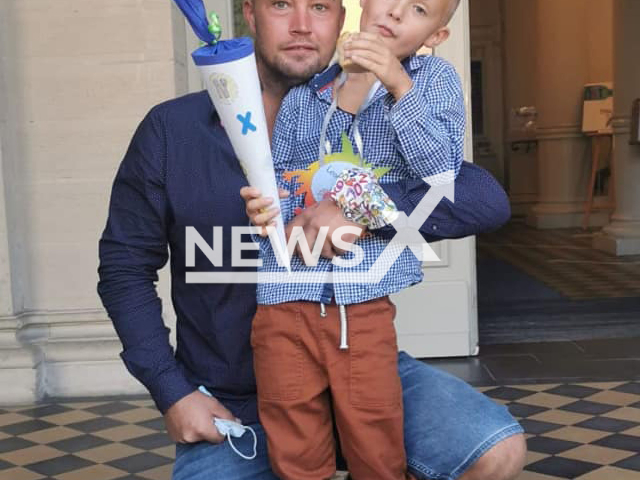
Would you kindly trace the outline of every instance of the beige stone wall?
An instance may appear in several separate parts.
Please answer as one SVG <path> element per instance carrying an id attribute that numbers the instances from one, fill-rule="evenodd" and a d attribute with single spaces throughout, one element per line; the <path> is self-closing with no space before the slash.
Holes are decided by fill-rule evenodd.
<path id="1" fill-rule="evenodd" d="M 25 310 L 55 310 L 71 308 L 95 308 L 99 306 L 95 293 L 96 241 L 104 225 L 107 197 L 113 176 L 135 126 L 151 105 L 175 95 L 175 87 L 170 4 L 165 0 L 129 1 L 14 0 L 2 3 L 10 10 L 5 18 L 10 44 L 14 47 L 3 60 L 3 72 L 9 72 L 12 81 L 8 89 L 10 117 L 4 130 L 15 134 L 3 136 L 10 153 L 4 159 L 5 167 L 11 171 L 21 200 L 15 207 L 21 210 L 23 225 L 18 241 L 27 254 L 22 305 Z"/>
<path id="2" fill-rule="evenodd" d="M 614 58 L 614 43 L 613 20 L 614 0 L 583 0 L 586 8 L 586 21 L 588 25 L 588 43 L 587 47 L 589 51 L 588 78 L 589 83 L 594 83 L 613 80 L 614 72 L 613 64 Z"/>
<path id="3" fill-rule="evenodd" d="M 105 362 L 112 360 L 118 371 L 123 370 L 116 355 L 120 348 L 96 294 L 97 242 L 106 219 L 108 197 L 115 172 L 136 126 L 150 107 L 185 89 L 184 69 L 176 63 L 173 36 L 177 24 L 168 0 L 3 0 L 0 5 L 0 175 L 4 188 L 0 188 L 0 358 L 4 358 L 2 349 L 10 344 L 9 324 L 20 327 L 17 337 L 27 350 L 35 350 L 52 361 L 73 362 L 73 356 L 50 348 L 50 339 L 79 341 L 78 331 L 86 331 L 87 342 L 98 341 L 91 360 Z M 17 390 L 11 398 L 24 399 L 26 393 L 41 394 L 48 387 L 43 384 Z M 0 370 L 0 380 L 14 378 L 17 370 L 28 366 L 14 363 L 14 371 Z M 66 327 L 72 335 L 61 334 Z"/>

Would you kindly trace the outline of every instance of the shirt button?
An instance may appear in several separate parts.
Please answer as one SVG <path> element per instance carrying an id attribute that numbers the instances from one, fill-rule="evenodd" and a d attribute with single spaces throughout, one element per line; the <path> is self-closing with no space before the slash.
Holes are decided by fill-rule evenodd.
<path id="1" fill-rule="evenodd" d="M 438 229 L 437 225 L 432 225 L 432 227 L 431 227 L 433 231 L 437 231 Z"/>

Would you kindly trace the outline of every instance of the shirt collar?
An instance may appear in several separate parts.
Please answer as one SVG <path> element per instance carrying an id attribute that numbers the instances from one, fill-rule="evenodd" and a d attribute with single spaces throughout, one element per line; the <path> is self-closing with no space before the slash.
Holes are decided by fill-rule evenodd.
<path id="1" fill-rule="evenodd" d="M 342 71 L 338 63 L 334 63 L 329 65 L 326 69 L 312 77 L 308 84 L 315 92 L 319 93 L 330 85 Z M 420 68 L 422 63 L 420 57 L 414 54 L 406 58 L 401 62 L 408 74 Z"/>

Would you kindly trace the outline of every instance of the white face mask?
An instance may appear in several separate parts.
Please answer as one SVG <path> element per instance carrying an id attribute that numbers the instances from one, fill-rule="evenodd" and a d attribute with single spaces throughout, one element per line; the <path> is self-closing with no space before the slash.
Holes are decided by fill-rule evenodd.
<path id="1" fill-rule="evenodd" d="M 225 436 L 234 452 L 242 458 L 248 460 L 254 459 L 257 455 L 257 436 L 255 432 L 252 428 L 233 421 L 214 417 L 214 424 L 222 436 Z M 248 429 L 252 434 L 254 439 L 253 446 L 253 454 L 249 456 L 245 455 L 236 448 L 232 441 L 232 437 L 240 438 Z M 210 397 L 212 397 L 211 393 L 203 386 L 201 386 L 197 389 L 202 393 Z"/>

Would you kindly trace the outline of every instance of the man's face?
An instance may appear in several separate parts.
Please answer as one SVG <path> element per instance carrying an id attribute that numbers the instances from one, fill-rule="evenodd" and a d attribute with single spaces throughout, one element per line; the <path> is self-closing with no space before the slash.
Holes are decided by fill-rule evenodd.
<path id="1" fill-rule="evenodd" d="M 361 31 L 379 34 L 390 49 L 398 58 L 402 59 L 418 50 L 423 45 L 433 47 L 445 40 L 448 36 L 448 30 L 445 25 L 448 16 L 450 5 L 450 0 L 361 0 L 362 12 L 360 24 Z"/>
<path id="2" fill-rule="evenodd" d="M 335 49 L 335 45 L 344 20 L 344 11 L 340 0 L 244 0 L 244 13 L 248 24 L 255 36 L 255 45 L 257 58 L 272 74 L 287 78 L 290 84 L 300 83 L 323 69 L 329 62 Z"/>

